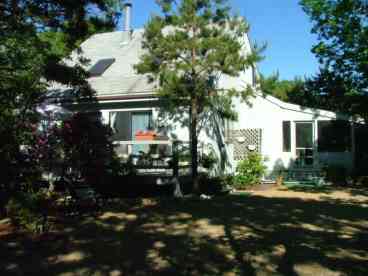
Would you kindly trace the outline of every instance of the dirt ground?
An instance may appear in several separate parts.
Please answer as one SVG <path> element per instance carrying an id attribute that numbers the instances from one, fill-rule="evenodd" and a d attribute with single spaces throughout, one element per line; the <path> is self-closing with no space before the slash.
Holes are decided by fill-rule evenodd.
<path id="1" fill-rule="evenodd" d="M 347 203 L 351 202 L 361 203 L 362 205 L 367 207 L 366 203 L 368 202 L 368 189 L 356 188 L 335 188 L 331 187 L 321 188 L 293 188 L 279 187 L 275 186 L 265 191 L 249 191 L 252 195 L 265 197 L 272 198 L 298 198 L 306 200 L 315 200 L 319 201 L 330 200 L 337 200 L 344 201 Z"/>
<path id="2" fill-rule="evenodd" d="M 7 231 L 5 222 L 0 222 L 0 275 L 213 275 L 355 275 L 368 276 L 368 194 L 362 189 L 335 189 L 315 190 L 278 188 L 270 190 L 234 194 L 209 200 L 187 199 L 160 199 L 124 200 L 114 203 L 97 217 L 87 216 L 65 220 L 60 223 L 58 229 L 46 238 L 39 240 Z"/>

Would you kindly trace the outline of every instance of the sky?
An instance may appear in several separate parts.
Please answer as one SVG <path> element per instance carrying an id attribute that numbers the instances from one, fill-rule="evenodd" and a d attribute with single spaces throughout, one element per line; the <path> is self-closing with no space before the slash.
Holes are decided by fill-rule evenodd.
<path id="1" fill-rule="evenodd" d="M 280 79 L 291 79 L 298 77 L 310 76 L 317 72 L 318 68 L 318 63 L 311 51 L 312 46 L 316 43 L 316 37 L 310 32 L 312 25 L 308 17 L 304 12 L 299 4 L 299 0 L 229 0 L 234 12 L 243 16 L 247 19 L 251 27 L 250 38 L 253 42 L 262 43 L 267 43 L 267 50 L 262 54 L 266 57 L 258 66 L 260 72 L 267 76 L 278 71 L 280 75 Z M 133 5 L 132 16 L 132 25 L 135 29 L 143 27 L 150 17 L 151 13 L 158 13 L 159 10 L 154 0 L 132 0 Z"/>

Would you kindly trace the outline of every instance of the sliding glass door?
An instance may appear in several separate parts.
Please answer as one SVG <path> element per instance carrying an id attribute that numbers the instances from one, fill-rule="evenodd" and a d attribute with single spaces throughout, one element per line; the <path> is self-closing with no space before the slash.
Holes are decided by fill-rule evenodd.
<path id="1" fill-rule="evenodd" d="M 118 141 L 127 141 L 134 140 L 137 132 L 142 131 L 146 131 L 152 128 L 152 112 L 141 112 L 119 111 L 114 112 L 110 112 L 110 126 L 112 127 L 114 135 L 113 136 L 113 140 Z"/>
<path id="2" fill-rule="evenodd" d="M 152 128 L 151 117 L 151 113 L 145 112 L 133 112 L 131 115 L 131 126 L 133 139 L 135 139 L 135 135 L 140 131 L 146 131 L 151 129 Z"/>
<path id="3" fill-rule="evenodd" d="M 139 111 L 135 112 L 129 111 L 114 111 L 110 113 L 110 125 L 113 131 L 113 135 L 112 139 L 115 141 L 128 141 L 135 140 L 135 135 L 140 131 L 146 131 L 152 129 L 152 111 Z M 135 145 L 132 149 L 133 153 L 136 154 L 140 151 L 146 151 L 147 146 Z M 127 145 L 122 145 L 117 148 L 118 153 L 125 154 L 129 153 Z"/>
<path id="4" fill-rule="evenodd" d="M 133 140 L 135 140 L 135 136 L 138 132 L 143 131 L 147 131 L 152 129 L 151 114 L 150 112 L 135 112 L 131 114 L 131 125 Z M 133 154 L 139 154 L 139 152 L 143 152 L 147 153 L 149 150 L 149 145 L 134 145 L 133 148 Z"/>
<path id="5" fill-rule="evenodd" d="M 127 141 L 132 140 L 131 129 L 131 119 L 130 112 L 123 112 L 117 111 L 119 112 L 110 112 L 110 127 L 112 128 L 113 132 L 113 137 L 112 137 L 114 141 Z"/>

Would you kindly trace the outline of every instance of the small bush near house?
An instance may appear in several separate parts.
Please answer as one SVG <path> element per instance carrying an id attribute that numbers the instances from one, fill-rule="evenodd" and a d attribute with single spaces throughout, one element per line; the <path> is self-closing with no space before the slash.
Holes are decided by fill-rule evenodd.
<path id="1" fill-rule="evenodd" d="M 6 206 L 6 212 L 12 223 L 17 229 L 25 230 L 29 232 L 37 234 L 41 234 L 47 232 L 49 229 L 48 213 L 51 202 L 50 197 L 46 192 L 42 191 L 34 193 L 28 191 L 26 192 L 20 192 L 10 199 Z"/>
<path id="2" fill-rule="evenodd" d="M 333 165 L 327 165 L 323 170 L 323 172 L 327 180 L 335 184 L 345 184 L 347 179 L 347 170 L 343 166 Z"/>
<path id="3" fill-rule="evenodd" d="M 368 188 L 368 176 L 357 176 L 359 177 L 355 177 L 355 184 L 363 187 Z"/>
<path id="4" fill-rule="evenodd" d="M 209 195 L 213 195 L 221 193 L 223 186 L 223 182 L 222 184 L 221 178 L 217 177 L 210 177 L 209 175 L 205 174 L 201 174 L 199 178 L 199 189 L 201 193 Z"/>
<path id="5" fill-rule="evenodd" d="M 234 184 L 235 188 L 241 189 L 258 184 L 260 184 L 262 177 L 266 171 L 265 160 L 260 154 L 256 153 L 250 153 L 245 160 L 240 161 L 236 169 L 236 174 L 234 178 Z"/>
<path id="6" fill-rule="evenodd" d="M 228 193 L 234 185 L 233 186 L 234 180 L 234 176 L 232 175 L 227 175 L 212 177 L 206 174 L 202 174 L 201 173 L 199 183 L 200 181 L 200 192 L 209 195 L 220 195 Z"/>

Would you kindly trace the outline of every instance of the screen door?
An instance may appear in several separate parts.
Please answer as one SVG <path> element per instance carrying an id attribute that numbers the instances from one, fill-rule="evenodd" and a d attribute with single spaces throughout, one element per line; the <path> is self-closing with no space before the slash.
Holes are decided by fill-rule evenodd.
<path id="1" fill-rule="evenodd" d="M 314 143 L 314 139 L 313 122 L 295 122 L 296 140 L 296 147 L 297 165 L 305 167 L 313 166 L 314 162 L 314 149 L 313 147 Z"/>

